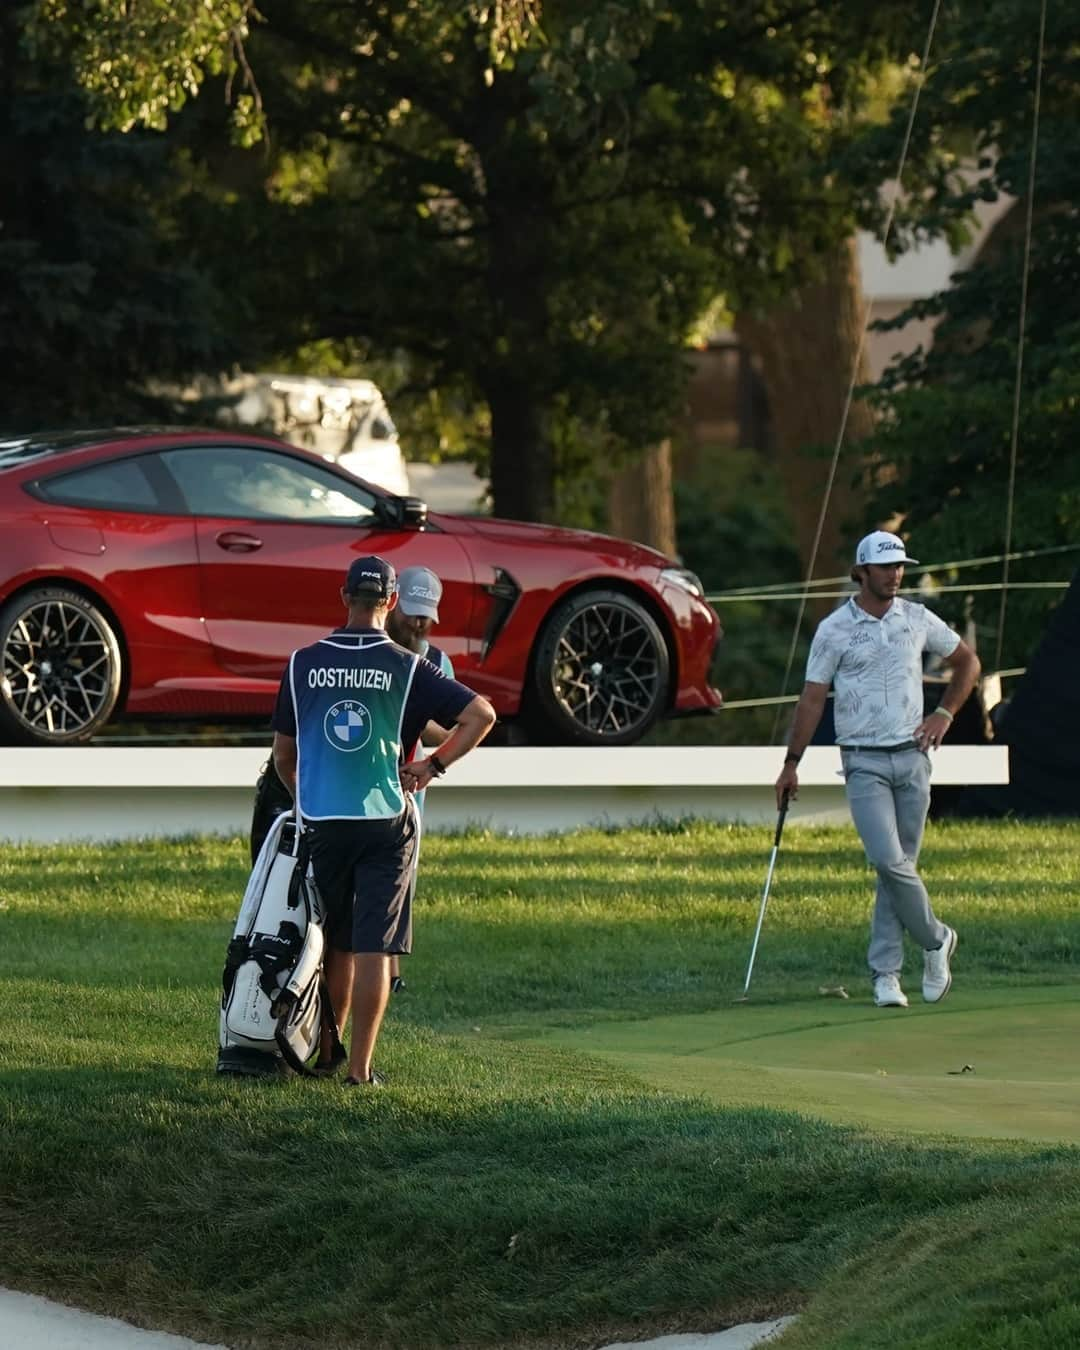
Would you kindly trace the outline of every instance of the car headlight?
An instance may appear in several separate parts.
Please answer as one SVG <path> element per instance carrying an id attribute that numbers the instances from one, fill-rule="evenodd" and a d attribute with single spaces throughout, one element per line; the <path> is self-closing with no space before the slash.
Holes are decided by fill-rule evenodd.
<path id="1" fill-rule="evenodd" d="M 697 598 L 703 599 L 705 594 L 703 585 L 697 575 L 687 569 L 679 567 L 670 567 L 662 570 L 660 574 L 660 581 L 679 587 Z"/>

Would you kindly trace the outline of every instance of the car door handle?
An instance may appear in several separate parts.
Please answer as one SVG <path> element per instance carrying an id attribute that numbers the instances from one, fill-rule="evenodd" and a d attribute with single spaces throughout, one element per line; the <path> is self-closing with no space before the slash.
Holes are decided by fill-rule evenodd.
<path id="1" fill-rule="evenodd" d="M 263 541 L 256 536 L 236 531 L 225 531 L 216 535 L 216 542 L 220 548 L 227 551 L 241 553 L 251 553 L 262 547 Z"/>

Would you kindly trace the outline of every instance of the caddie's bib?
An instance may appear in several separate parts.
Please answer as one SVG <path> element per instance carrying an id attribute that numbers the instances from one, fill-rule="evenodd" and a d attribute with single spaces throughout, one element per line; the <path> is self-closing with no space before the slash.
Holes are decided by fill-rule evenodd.
<path id="1" fill-rule="evenodd" d="M 297 724 L 297 809 L 304 819 L 384 819 L 398 816 L 406 807 L 398 772 L 402 754 L 402 719 L 418 657 L 396 646 L 383 634 L 339 632 L 293 654 L 288 671 Z"/>

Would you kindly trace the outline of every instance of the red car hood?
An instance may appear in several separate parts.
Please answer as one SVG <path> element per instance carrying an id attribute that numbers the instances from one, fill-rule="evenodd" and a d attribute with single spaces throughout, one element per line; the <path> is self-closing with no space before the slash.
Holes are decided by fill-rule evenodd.
<path id="1" fill-rule="evenodd" d="M 472 533 L 500 542 L 532 546 L 548 544 L 564 548 L 586 549 L 609 555 L 615 555 L 640 566 L 663 568 L 674 564 L 666 555 L 645 545 L 595 532 L 495 518 L 428 513 L 433 524 L 452 533 Z"/>

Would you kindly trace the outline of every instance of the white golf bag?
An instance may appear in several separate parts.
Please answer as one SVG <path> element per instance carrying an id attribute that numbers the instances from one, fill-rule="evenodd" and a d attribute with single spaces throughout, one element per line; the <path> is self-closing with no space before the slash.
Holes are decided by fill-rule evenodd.
<path id="1" fill-rule="evenodd" d="M 323 916 L 303 833 L 291 812 L 276 818 L 258 855 L 246 889 L 223 971 L 217 1072 L 226 1074 L 259 1075 L 293 1072 L 311 1074 L 307 1062 L 318 1048 L 323 1019 L 328 1020 L 334 1057 L 343 1055 L 336 1022 L 323 978 Z"/>

